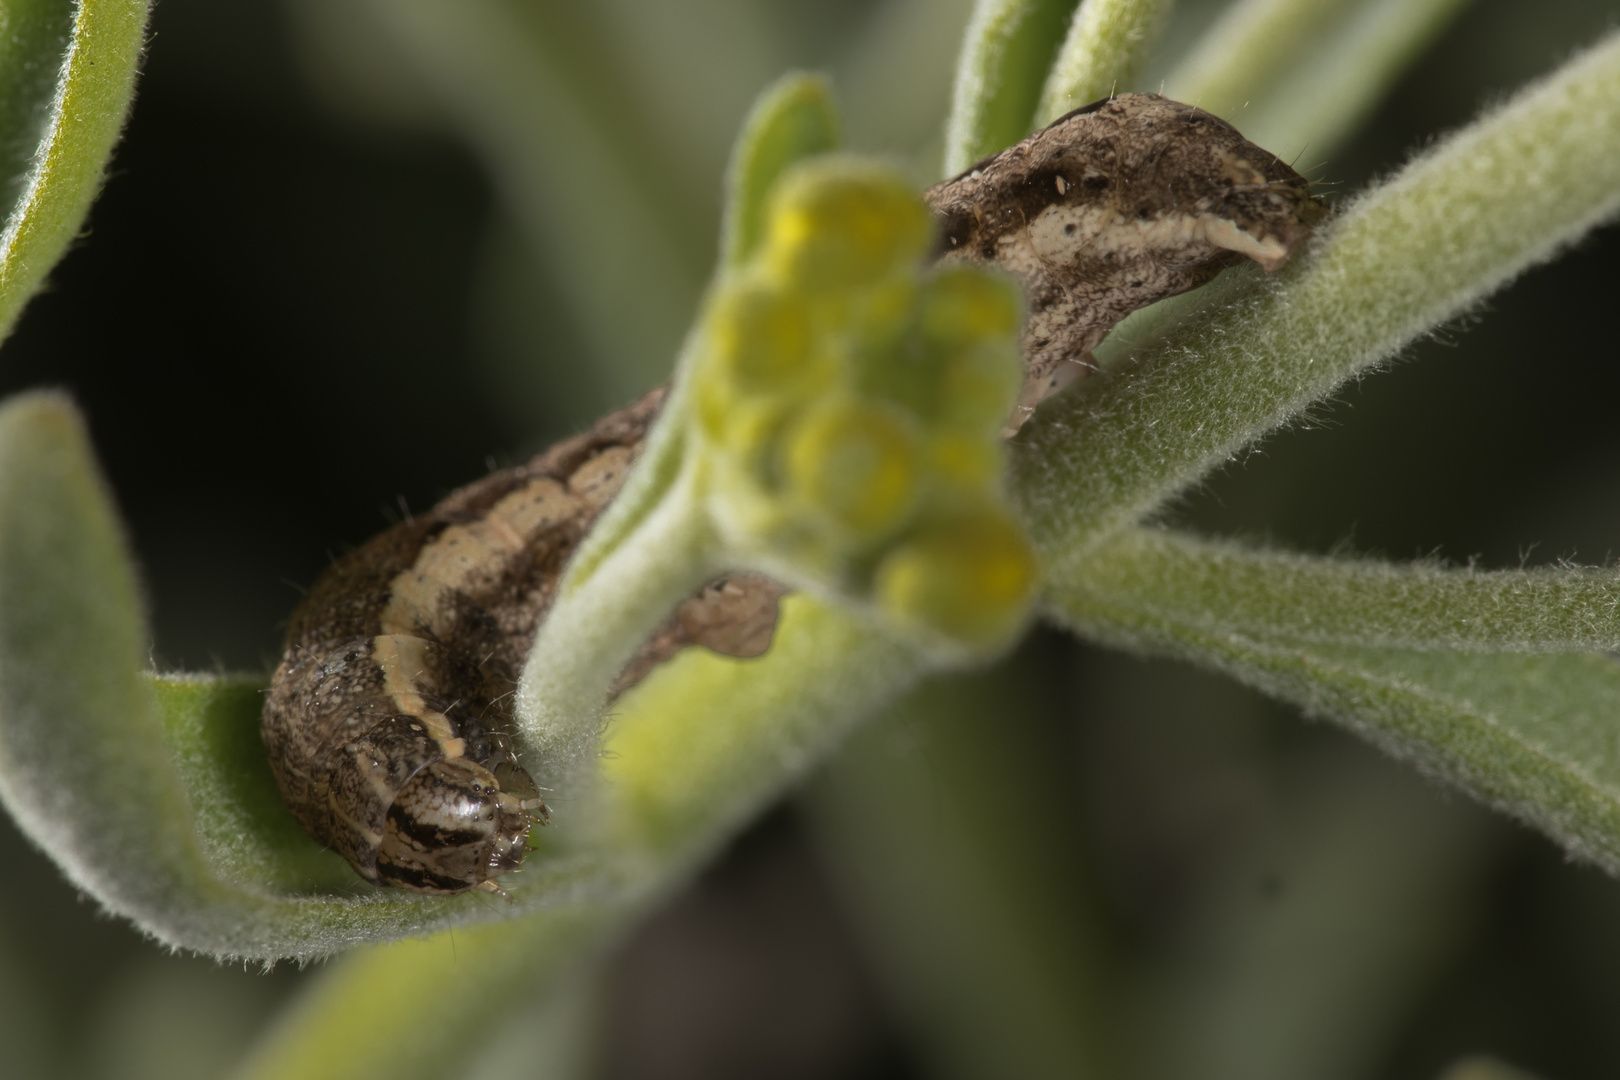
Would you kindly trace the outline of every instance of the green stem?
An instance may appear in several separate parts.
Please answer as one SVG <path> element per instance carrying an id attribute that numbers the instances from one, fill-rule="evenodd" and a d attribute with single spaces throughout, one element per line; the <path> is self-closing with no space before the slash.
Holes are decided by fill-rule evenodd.
<path id="1" fill-rule="evenodd" d="M 1065 754 L 1068 727 L 1050 715 L 1054 702 L 1027 653 L 989 673 L 948 675 L 917 688 L 847 742 L 804 800 L 820 846 L 883 980 L 941 1077 L 1122 1077 L 1130 1042 L 1121 1036 L 1120 998 L 1113 990 L 1122 973 L 1099 908 L 1095 882 L 1077 870 L 1073 852 L 1084 840 L 1073 825 Z"/>
<path id="2" fill-rule="evenodd" d="M 1135 529 L 1120 533 L 1092 553 L 1081 574 L 1049 582 L 1053 602 L 1074 620 L 1098 623 L 1119 621 L 1123 612 L 1168 614 L 1213 631 L 1263 638 L 1365 646 L 1524 652 L 1620 650 L 1620 571 L 1567 568 L 1486 572 L 1421 563 L 1404 565 L 1259 550 L 1157 530 Z"/>
<path id="3" fill-rule="evenodd" d="M 1015 484 L 1050 574 L 1081 575 L 1091 547 L 1143 516 L 1260 437 L 1293 419 L 1347 380 L 1379 363 L 1614 215 L 1620 207 L 1620 34 L 1611 34 L 1591 50 L 1436 148 L 1342 213 L 1301 264 L 1271 279 L 1235 271 L 1205 290 L 1198 318 L 1185 318 L 1131 358 L 1043 411 L 1015 445 Z"/>
<path id="4" fill-rule="evenodd" d="M 687 467 L 652 505 L 637 501 L 633 527 L 616 535 L 617 543 L 604 555 L 602 547 L 581 554 L 594 556 L 578 572 L 566 576 L 535 641 L 519 685 L 516 706 L 520 735 L 530 753 L 530 770 L 542 784 L 562 780 L 580 764 L 593 759 L 603 722 L 602 709 L 617 678 L 633 655 L 677 605 L 722 569 L 719 543 L 697 491 L 696 469 Z"/>

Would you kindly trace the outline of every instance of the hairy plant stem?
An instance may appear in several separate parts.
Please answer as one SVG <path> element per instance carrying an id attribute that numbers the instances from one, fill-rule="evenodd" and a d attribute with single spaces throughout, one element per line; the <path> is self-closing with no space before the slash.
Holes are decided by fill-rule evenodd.
<path id="1" fill-rule="evenodd" d="M 594 758 L 605 703 L 614 683 L 629 660 L 673 609 L 722 569 L 719 543 L 698 492 L 697 468 L 689 463 L 651 506 L 639 501 L 632 509 L 633 523 L 606 555 L 597 547 L 583 572 L 566 577 L 534 643 L 517 691 L 516 708 L 520 738 L 527 752 L 526 763 L 542 784 L 560 782 L 579 765 Z"/>

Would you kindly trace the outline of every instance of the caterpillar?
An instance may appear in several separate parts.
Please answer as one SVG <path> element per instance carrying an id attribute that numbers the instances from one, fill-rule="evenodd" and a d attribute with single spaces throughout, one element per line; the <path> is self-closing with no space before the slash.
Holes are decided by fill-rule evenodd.
<path id="1" fill-rule="evenodd" d="M 1030 137 L 924 192 L 939 225 L 941 259 L 965 259 L 1002 269 L 1021 279 L 1030 306 L 1020 344 L 1026 361 L 1026 382 L 1008 433 L 1015 432 L 1037 404 L 1095 368 L 1090 352 L 1126 314 L 1204 284 L 1247 257 L 1269 271 L 1282 266 L 1328 210 L 1299 173 L 1216 116 L 1155 94 L 1120 94 L 1076 109 Z"/>
<path id="2" fill-rule="evenodd" d="M 494 879 L 519 866 L 532 824 L 547 820 L 548 808 L 510 746 L 511 702 L 520 668 L 570 554 L 602 508 L 617 492 L 664 397 L 661 388 L 529 461 L 458 490 L 427 512 L 391 528 L 332 564 L 295 611 L 265 705 L 260 731 L 283 798 L 302 828 L 344 857 L 366 881 L 435 895 L 475 890 L 501 892 Z M 630 665 L 621 686 L 688 644 L 699 643 L 734 656 L 758 655 L 768 646 L 780 588 L 758 575 L 728 575 L 685 603 Z"/>
<path id="3" fill-rule="evenodd" d="M 495 879 L 519 866 L 532 825 L 546 822 L 549 808 L 513 752 L 508 734 L 516 679 L 569 556 L 621 484 L 664 397 L 661 388 L 529 461 L 459 489 L 427 513 L 398 524 L 333 564 L 295 611 L 263 711 L 261 734 L 282 795 L 302 828 L 345 858 L 367 881 L 427 893 L 502 892 Z M 939 259 L 966 259 L 1002 268 L 1023 280 L 1031 305 L 1022 341 L 1027 379 L 1010 434 L 1039 402 L 1090 368 L 1090 351 L 1126 313 L 1197 286 L 1245 256 L 1272 270 L 1297 249 L 1325 209 L 1298 174 L 1214 116 L 1155 95 L 1126 94 L 1096 102 L 924 193 L 939 225 Z M 687 644 L 701 644 L 735 657 L 759 655 L 769 644 L 782 587 L 759 575 L 720 578 L 683 605 L 625 670 L 621 688 Z"/>

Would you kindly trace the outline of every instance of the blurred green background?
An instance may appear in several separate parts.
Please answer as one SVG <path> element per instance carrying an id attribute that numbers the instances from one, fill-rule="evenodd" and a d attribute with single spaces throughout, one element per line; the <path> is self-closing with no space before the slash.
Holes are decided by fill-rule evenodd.
<path id="1" fill-rule="evenodd" d="M 82 404 L 145 573 L 158 667 L 268 671 L 287 612 L 332 555 L 497 464 L 512 463 L 663 377 L 713 256 L 724 154 L 754 94 L 786 68 L 832 73 L 855 148 L 887 154 L 931 182 L 967 0 L 480 1 L 448 21 L 429 0 L 162 0 L 130 126 L 86 233 L 0 353 L 0 389 L 66 386 Z M 944 683 L 866 732 L 802 797 L 771 812 L 626 944 L 592 1001 L 596 1075 L 629 1078 L 1063 1075 L 1064 1042 L 1106 1023 L 1126 1031 L 1156 1078 L 1433 1078 L 1459 1056 L 1483 1051 L 1550 1078 L 1620 1076 L 1620 886 L 1501 817 L 1431 786 L 1352 739 L 1207 674 L 1120 657 L 1040 631 L 996 674 Z M 1274 438 L 1168 513 L 1190 527 L 1297 546 L 1513 564 L 1610 560 L 1620 538 L 1620 351 L 1602 321 L 1615 306 L 1620 231 L 1611 226 L 1379 375 L 1349 388 L 1307 427 Z M 239 971 L 163 952 L 94 910 L 5 822 L 0 832 L 0 1076 L 188 1078 L 223 1075 L 312 971 Z M 1620 4 L 1477 0 L 1425 51 L 1356 140 L 1332 158 L 1297 165 L 1341 199 L 1616 22 Z M 1102 973 L 1053 987 L 1048 1022 L 995 1010 L 1024 941 L 986 924 L 985 874 L 1041 927 L 1060 926 L 1041 971 L 1096 961 Z M 977 945 L 958 968 L 940 968 L 894 883 L 954 882 L 922 922 Z M 1186 2 L 1163 40 L 1166 57 L 1191 42 L 1221 4 Z M 491 1058 L 491 1076 L 556 1075 L 534 1060 Z"/>

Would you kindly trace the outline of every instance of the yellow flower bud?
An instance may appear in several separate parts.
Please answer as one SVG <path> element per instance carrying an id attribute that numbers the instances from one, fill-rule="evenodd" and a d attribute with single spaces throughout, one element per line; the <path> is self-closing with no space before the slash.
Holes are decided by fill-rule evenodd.
<path id="1" fill-rule="evenodd" d="M 838 398 L 814 409 L 788 437 L 786 464 L 790 487 L 802 500 L 855 540 L 879 539 L 902 522 L 912 509 L 918 492 L 919 441 L 914 423 L 901 411 L 881 403 Z"/>
<path id="2" fill-rule="evenodd" d="M 875 582 L 878 605 L 890 617 L 942 636 L 956 644 L 983 649 L 1003 643 L 1022 626 L 1033 600 L 1037 579 L 1037 564 L 1033 550 L 1018 525 L 996 509 L 986 508 L 980 512 L 931 522 L 893 550 L 878 568 Z"/>
<path id="3" fill-rule="evenodd" d="M 765 263 L 786 282 L 813 291 L 847 291 L 860 289 L 921 258 L 930 243 L 932 228 L 928 212 L 907 184 L 891 170 L 834 158 L 823 158 L 799 167 L 778 182 L 767 211 Z"/>
<path id="4" fill-rule="evenodd" d="M 1003 454 L 1000 443 L 955 433 L 945 433 L 934 436 L 929 442 L 927 459 L 933 474 L 950 486 L 961 489 L 985 489 L 993 485 L 1000 478 Z"/>
<path id="5" fill-rule="evenodd" d="M 710 360 L 714 377 L 729 381 L 745 392 L 770 392 L 804 377 L 812 345 L 812 322 L 803 298 L 757 279 L 743 279 L 729 282 L 717 298 L 709 317 Z"/>
<path id="6" fill-rule="evenodd" d="M 1023 381 L 1022 360 L 1012 339 L 967 344 L 951 352 L 938 375 L 939 387 L 936 422 L 954 429 L 974 434 L 993 435 L 1006 423 Z"/>
<path id="7" fill-rule="evenodd" d="M 929 277 L 923 284 L 921 328 L 931 340 L 954 344 L 997 338 L 1017 340 L 1023 317 L 1023 298 L 1018 286 L 1012 279 L 960 262 L 944 266 Z"/>

